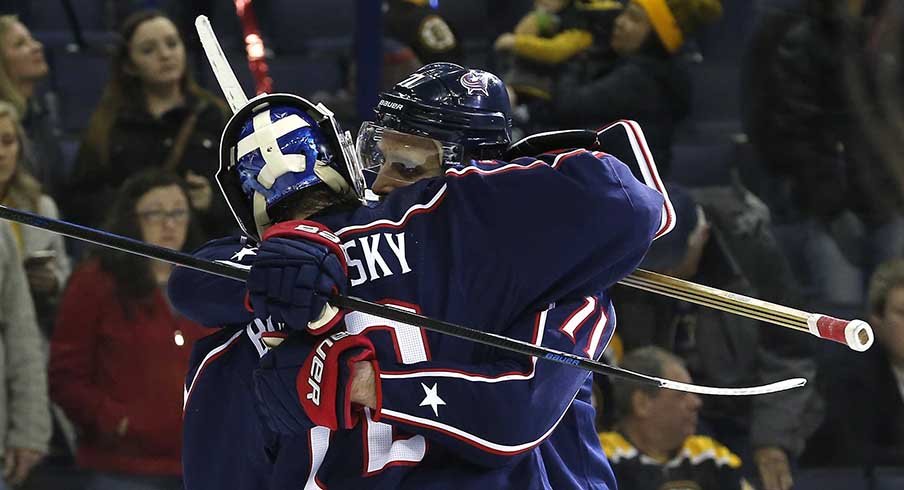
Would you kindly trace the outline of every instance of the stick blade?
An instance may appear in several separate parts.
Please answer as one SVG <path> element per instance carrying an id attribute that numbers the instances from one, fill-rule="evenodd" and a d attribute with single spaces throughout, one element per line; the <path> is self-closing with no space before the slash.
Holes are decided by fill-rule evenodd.
<path id="1" fill-rule="evenodd" d="M 733 388 L 727 388 L 711 387 L 685 383 L 659 378 L 661 388 L 691 393 L 706 395 L 729 396 L 743 396 L 760 395 L 779 392 L 801 387 L 805 385 L 807 381 L 805 378 L 793 378 L 765 385 L 749 387 Z"/>
<path id="2" fill-rule="evenodd" d="M 238 111 L 248 103 L 248 99 L 237 79 L 218 41 L 207 16 L 200 15 L 196 18 L 195 26 L 211 68 L 233 113 Z"/>

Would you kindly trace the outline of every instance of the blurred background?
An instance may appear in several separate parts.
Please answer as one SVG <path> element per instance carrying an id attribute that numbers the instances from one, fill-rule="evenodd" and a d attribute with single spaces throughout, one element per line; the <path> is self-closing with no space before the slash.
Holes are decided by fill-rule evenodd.
<path id="1" fill-rule="evenodd" d="M 802 309 L 872 322 L 879 341 L 867 354 L 677 301 L 616 287 L 619 328 L 607 359 L 663 375 L 680 368 L 702 385 L 742 386 L 802 375 L 811 381 L 804 390 L 750 399 L 662 399 L 597 379 L 600 440 L 610 457 L 627 445 L 652 458 L 645 466 L 624 458 L 612 460 L 619 480 L 655 490 L 681 480 L 689 488 L 904 489 L 904 162 L 901 50 L 904 46 L 904 2 L 897 0 L 527 0 L 0 0 L 0 202 L 186 250 L 204 240 L 236 231 L 212 178 L 218 164 L 219 133 L 230 115 L 193 29 L 196 15 L 207 15 L 246 93 L 288 92 L 327 104 L 351 133 L 370 117 L 378 95 L 427 62 L 446 61 L 495 72 L 509 85 L 516 137 L 552 129 L 600 128 L 618 119 L 639 121 L 678 211 L 679 226 L 651 249 L 643 267 Z M 206 333 L 170 310 L 163 287 L 169 272 L 11 226 L 3 222 L 0 236 L 3 288 L 20 290 L 20 299 L 5 299 L 3 324 L 18 326 L 0 331 L 7 350 L 26 354 L 0 358 L 8 392 L 0 399 L 6 485 L 32 489 L 180 488 L 180 386 L 191 342 Z M 645 423 L 637 407 L 659 400 L 661 425 Z M 677 31 L 669 31 L 651 7 L 665 4 Z M 122 334 L 122 324 L 150 325 L 138 334 Z M 140 354 L 147 370 L 123 370 Z M 668 418 L 680 406 L 687 418 Z"/>

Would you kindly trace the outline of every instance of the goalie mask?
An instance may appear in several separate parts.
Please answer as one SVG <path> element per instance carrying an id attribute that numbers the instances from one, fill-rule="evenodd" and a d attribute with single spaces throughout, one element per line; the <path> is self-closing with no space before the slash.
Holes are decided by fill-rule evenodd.
<path id="1" fill-rule="evenodd" d="M 375 122 L 364 122 L 359 132 L 356 147 L 363 168 L 376 174 L 384 164 L 393 165 L 393 173 L 401 182 L 410 183 L 426 175 L 437 175 L 444 167 L 468 165 L 472 160 L 494 159 L 499 158 L 511 142 L 511 110 L 507 89 L 499 78 L 488 72 L 441 62 L 424 66 L 386 92 L 382 93 L 375 111 Z"/>
<path id="2" fill-rule="evenodd" d="M 303 190 L 322 183 L 338 194 L 349 195 L 362 199 L 364 191 L 363 174 L 354 153 L 350 135 L 342 130 L 330 111 L 321 104 L 315 105 L 303 98 L 288 94 L 261 95 L 251 100 L 230 118 L 223 133 L 220 146 L 220 167 L 215 177 L 231 210 L 243 231 L 257 240 L 262 229 L 271 224 L 270 212 L 290 197 Z"/>

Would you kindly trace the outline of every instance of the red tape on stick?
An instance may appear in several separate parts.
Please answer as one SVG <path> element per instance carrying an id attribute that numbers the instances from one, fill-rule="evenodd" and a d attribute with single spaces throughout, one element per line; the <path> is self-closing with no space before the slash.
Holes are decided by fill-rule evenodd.
<path id="1" fill-rule="evenodd" d="M 852 349 L 859 352 L 866 351 L 872 344 L 874 340 L 874 336 L 871 327 L 865 322 L 861 320 L 853 320 L 849 321 L 823 315 L 812 315 L 808 320 L 808 325 L 812 334 L 825 339 L 832 340 L 846 345 Z"/>
<path id="2" fill-rule="evenodd" d="M 257 94 L 266 93 L 272 93 L 272 80 L 269 75 L 269 68 L 265 60 L 265 47 L 260 32 L 256 16 L 252 7 L 252 0 L 234 0 L 235 8 L 243 29 L 244 38 L 246 45 L 246 54 L 250 70 L 255 81 L 255 89 Z"/>

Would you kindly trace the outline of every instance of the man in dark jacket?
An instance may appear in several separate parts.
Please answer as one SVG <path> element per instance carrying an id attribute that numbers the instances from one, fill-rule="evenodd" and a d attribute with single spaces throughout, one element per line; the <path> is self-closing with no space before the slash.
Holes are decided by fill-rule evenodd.
<path id="1" fill-rule="evenodd" d="M 837 362 L 825 365 L 819 377 L 819 385 L 827 401 L 827 419 L 808 446 L 804 463 L 816 466 L 863 466 L 869 469 L 879 466 L 904 466 L 904 261 L 899 259 L 881 265 L 871 279 L 869 291 L 869 307 L 870 323 L 874 326 L 878 344 L 867 352 L 855 354 L 839 350 Z"/>
<path id="2" fill-rule="evenodd" d="M 819 301 L 858 309 L 863 302 L 865 278 L 876 264 L 900 255 L 904 247 L 904 220 L 900 211 L 904 203 L 900 182 L 862 129 L 861 119 L 870 108 L 854 101 L 852 94 L 869 89 L 862 60 L 866 28 L 863 0 L 820 0 L 812 2 L 810 15 L 790 24 L 780 41 L 761 67 L 759 87 L 751 87 L 749 126 L 752 139 L 766 167 L 784 182 L 789 209 L 782 210 L 801 241 L 795 247 L 801 255 L 802 274 L 812 285 L 812 296 Z"/>

